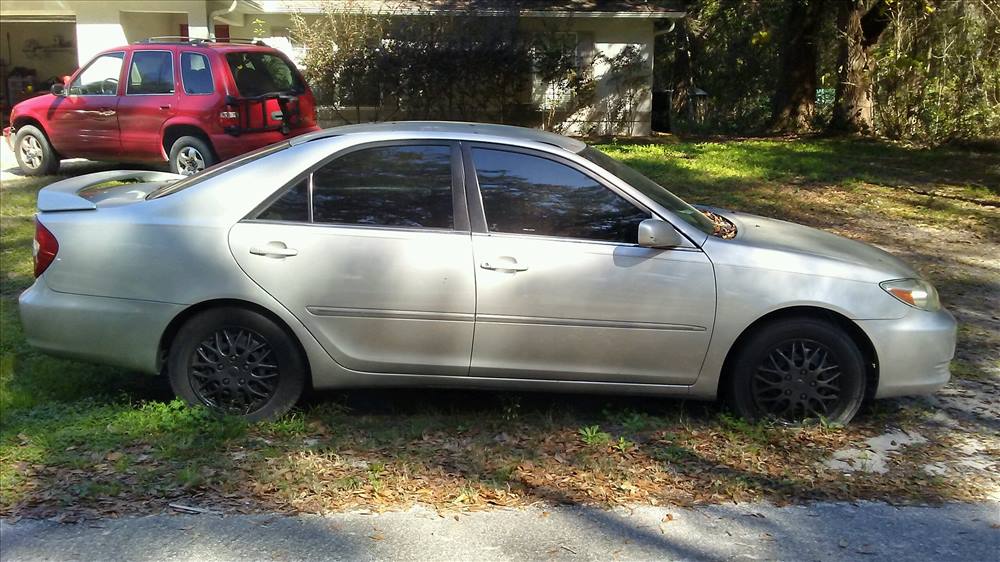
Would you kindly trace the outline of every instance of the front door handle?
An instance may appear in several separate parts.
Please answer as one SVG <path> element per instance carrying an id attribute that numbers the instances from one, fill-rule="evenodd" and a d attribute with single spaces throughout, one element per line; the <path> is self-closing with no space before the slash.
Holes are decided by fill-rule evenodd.
<path id="1" fill-rule="evenodd" d="M 250 254 L 278 258 L 290 257 L 298 255 L 298 250 L 292 248 L 288 248 L 283 242 L 273 241 L 260 246 L 251 246 L 249 250 Z"/>
<path id="2" fill-rule="evenodd" d="M 528 266 L 518 263 L 516 259 L 509 257 L 500 257 L 490 260 L 481 262 L 480 267 L 484 269 L 516 272 L 528 270 Z"/>
<path id="3" fill-rule="evenodd" d="M 161 105 L 158 107 L 162 110 L 169 110 L 171 107 L 170 103 L 165 105 Z"/>

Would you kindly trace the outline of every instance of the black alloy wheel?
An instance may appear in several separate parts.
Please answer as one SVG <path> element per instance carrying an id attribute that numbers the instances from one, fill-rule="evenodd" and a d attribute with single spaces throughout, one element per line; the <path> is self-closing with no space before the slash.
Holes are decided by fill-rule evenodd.
<path id="1" fill-rule="evenodd" d="M 205 406 L 219 413 L 239 416 L 251 422 L 276 418 L 291 409 L 303 392 L 309 373 L 302 351 L 292 335 L 274 321 L 260 313 L 248 309 L 227 307 L 207 310 L 192 317 L 179 329 L 169 349 L 167 372 L 174 392 L 190 404 Z"/>
<path id="2" fill-rule="evenodd" d="M 857 344 L 840 326 L 820 318 L 789 318 L 771 322 L 756 329 L 743 343 L 731 362 L 728 384 L 720 388 L 738 414 L 749 420 L 771 419 L 784 424 L 796 424 L 813 421 L 843 424 L 848 423 L 860 409 L 865 395 L 867 371 L 864 358 Z"/>

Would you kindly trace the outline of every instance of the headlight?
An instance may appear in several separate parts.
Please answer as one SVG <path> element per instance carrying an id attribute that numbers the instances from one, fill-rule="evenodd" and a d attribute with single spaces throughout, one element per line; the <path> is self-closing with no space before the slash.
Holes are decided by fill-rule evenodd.
<path id="1" fill-rule="evenodd" d="M 927 311 L 935 311 L 941 308 L 938 294 L 935 288 L 928 282 L 918 279 L 897 279 L 880 283 L 881 288 L 903 303 Z"/>

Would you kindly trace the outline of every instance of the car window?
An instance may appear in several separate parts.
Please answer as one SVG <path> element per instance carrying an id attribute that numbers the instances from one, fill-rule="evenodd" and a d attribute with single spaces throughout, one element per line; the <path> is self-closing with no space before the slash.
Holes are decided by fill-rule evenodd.
<path id="1" fill-rule="evenodd" d="M 297 183 L 257 217 L 258 219 L 267 220 L 299 222 L 309 222 L 308 205 L 309 194 L 308 189 L 308 178 L 304 178 Z"/>
<path id="2" fill-rule="evenodd" d="M 182 82 L 185 93 L 193 95 L 206 94 L 214 93 L 214 86 L 209 59 L 204 55 L 196 53 L 183 52 L 180 58 Z"/>
<path id="3" fill-rule="evenodd" d="M 298 74 L 287 61 L 279 56 L 261 52 L 235 52 L 226 54 L 226 58 L 240 95 L 247 97 L 252 97 L 290 91 L 301 94 L 305 89 Z"/>
<path id="4" fill-rule="evenodd" d="M 74 80 L 69 87 L 69 95 L 116 95 L 124 56 L 123 52 L 116 52 L 97 56 Z"/>
<path id="5" fill-rule="evenodd" d="M 636 244 L 639 223 L 651 216 L 587 175 L 569 166 L 546 158 L 501 150 L 474 148 L 472 152 L 488 227 L 491 232 L 541 235 Z"/>
<path id="6" fill-rule="evenodd" d="M 126 95 L 159 94 L 170 94 L 175 92 L 172 52 L 167 51 L 135 51 L 130 62 Z"/>
<path id="7" fill-rule="evenodd" d="M 452 200 L 451 147 L 446 145 L 406 145 L 362 149 L 342 156 L 313 172 L 313 221 L 319 223 L 331 223 L 432 228 L 454 228 L 454 213 Z"/>

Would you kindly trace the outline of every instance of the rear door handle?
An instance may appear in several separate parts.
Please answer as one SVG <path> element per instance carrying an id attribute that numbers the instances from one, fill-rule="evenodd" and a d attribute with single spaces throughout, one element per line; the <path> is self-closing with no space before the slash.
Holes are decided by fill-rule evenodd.
<path id="1" fill-rule="evenodd" d="M 249 250 L 250 254 L 278 258 L 290 257 L 298 255 L 298 250 L 292 248 L 288 248 L 283 242 L 272 241 L 260 246 L 251 246 Z"/>
<path id="2" fill-rule="evenodd" d="M 167 105 L 162 105 L 158 107 L 162 110 L 169 110 L 172 106 L 169 104 L 165 104 Z"/>
<path id="3" fill-rule="evenodd" d="M 480 267 L 484 269 L 493 270 L 518 272 L 528 270 L 528 266 L 518 263 L 516 259 L 507 256 L 495 258 L 496 259 L 481 262 Z"/>

